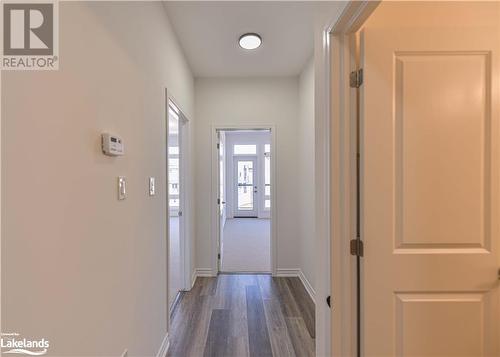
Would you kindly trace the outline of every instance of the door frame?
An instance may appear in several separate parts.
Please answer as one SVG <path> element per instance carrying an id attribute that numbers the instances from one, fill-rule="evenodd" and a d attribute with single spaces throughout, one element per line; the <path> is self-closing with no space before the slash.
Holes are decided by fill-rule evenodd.
<path id="1" fill-rule="evenodd" d="M 190 195 L 189 185 L 190 159 L 189 142 L 190 138 L 189 131 L 189 120 L 178 103 L 166 88 L 165 90 L 165 152 L 165 203 L 167 217 L 166 222 L 166 282 L 167 326 L 170 327 L 169 274 L 170 250 L 169 251 L 170 241 L 170 213 L 168 189 L 169 176 L 168 171 L 168 143 L 169 127 L 168 123 L 169 117 L 169 107 L 171 102 L 179 111 L 179 170 L 179 180 L 181 184 L 179 195 L 180 199 L 180 203 L 179 210 L 183 212 L 182 215 L 183 219 L 179 220 L 179 233 L 181 236 L 180 252 L 181 270 L 181 290 L 186 291 L 191 289 L 190 266 L 191 264 L 190 259 L 192 246 L 189 238 L 192 233 L 188 228 L 191 214 Z"/>
<path id="2" fill-rule="evenodd" d="M 258 166 L 258 155 L 233 155 L 232 158 L 233 163 L 232 188 L 233 193 L 232 198 L 233 216 L 234 218 L 251 217 L 258 217 L 259 208 L 260 202 L 258 195 L 258 191 L 255 191 L 255 186 L 259 187 L 258 182 L 259 177 L 256 175 L 261 173 Z M 254 166 L 253 173 L 252 171 L 253 179 L 252 189 L 253 193 L 253 206 L 252 215 L 248 214 L 241 215 L 237 213 L 243 211 L 238 210 L 238 176 L 237 178 L 238 169 L 236 163 L 239 161 L 252 161 Z"/>
<path id="3" fill-rule="evenodd" d="M 362 26 L 379 4 L 379 0 L 371 1 L 350 2 L 346 7 L 337 21 L 328 32 L 329 41 L 328 76 L 330 82 L 328 115 L 330 123 L 329 131 L 330 147 L 330 224 L 330 243 L 332 304 L 334 308 L 331 314 L 331 324 L 332 338 L 330 342 L 333 356 L 359 355 L 358 346 L 358 315 L 356 302 L 358 286 L 356 257 L 350 255 L 350 240 L 355 238 L 357 201 L 356 147 L 357 113 L 356 93 L 350 88 L 349 77 L 350 72 L 356 69 L 356 60 L 354 35 Z"/>
<path id="4" fill-rule="evenodd" d="M 217 147 L 218 137 L 217 133 L 220 131 L 243 130 L 269 130 L 271 138 L 271 208 L 270 221 L 271 237 L 270 252 L 271 272 L 272 276 L 276 276 L 277 238 L 277 206 L 278 206 L 276 189 L 277 179 L 276 128 L 274 124 L 256 125 L 213 124 L 211 128 L 211 187 L 210 198 L 212 203 L 210 206 L 210 220 L 211 226 L 210 230 L 211 252 L 211 275 L 216 277 L 219 272 L 218 254 L 220 254 L 220 230 L 219 209 L 217 200 L 219 196 L 219 155 Z"/>

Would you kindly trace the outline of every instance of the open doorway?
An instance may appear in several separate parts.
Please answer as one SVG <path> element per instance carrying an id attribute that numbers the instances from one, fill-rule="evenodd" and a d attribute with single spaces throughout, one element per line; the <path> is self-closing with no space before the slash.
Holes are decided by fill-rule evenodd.
<path id="1" fill-rule="evenodd" d="M 267 129 L 239 130 L 222 130 L 217 130 L 218 150 L 219 157 L 217 174 L 218 188 L 219 219 L 218 240 L 219 244 L 218 263 L 219 271 L 226 273 L 272 273 L 271 255 L 271 223 L 271 192 L 272 188 L 271 181 L 271 130 Z"/>
<path id="2" fill-rule="evenodd" d="M 168 225 L 169 229 L 168 234 L 168 249 L 169 253 L 168 266 L 168 305 L 171 312 L 172 312 L 180 292 L 185 289 L 184 283 L 185 269 L 185 214 L 186 191 L 184 186 L 185 180 L 186 157 L 185 152 L 186 143 L 185 128 L 187 124 L 187 120 L 177 105 L 172 100 L 168 100 L 168 127 L 167 131 L 168 169 Z"/>

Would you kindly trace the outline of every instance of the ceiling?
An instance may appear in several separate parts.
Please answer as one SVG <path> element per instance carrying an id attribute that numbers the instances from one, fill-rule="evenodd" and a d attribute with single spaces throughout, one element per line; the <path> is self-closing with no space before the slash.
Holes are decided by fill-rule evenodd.
<path id="1" fill-rule="evenodd" d="M 340 2 L 256 1 L 164 1 L 165 8 L 195 77 L 237 77 L 260 76 L 294 76 L 299 74 L 313 54 L 313 36 L 314 24 L 320 14 L 330 11 L 338 11 Z M 241 34 L 253 31 L 261 35 L 263 43 L 258 49 L 251 51 L 241 49 L 237 43 Z"/>

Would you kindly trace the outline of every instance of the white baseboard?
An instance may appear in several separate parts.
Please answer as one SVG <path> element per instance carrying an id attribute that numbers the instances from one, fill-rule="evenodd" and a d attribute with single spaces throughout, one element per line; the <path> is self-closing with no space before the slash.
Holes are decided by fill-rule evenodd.
<path id="1" fill-rule="evenodd" d="M 196 276 L 199 277 L 213 277 L 214 275 L 211 268 L 197 268 L 196 271 Z"/>
<path id="2" fill-rule="evenodd" d="M 247 275 L 251 274 L 256 275 L 268 275 L 272 273 L 269 271 L 247 271 L 239 270 L 237 271 L 220 271 L 220 274 L 231 274 L 238 275 L 236 274 Z"/>
<path id="3" fill-rule="evenodd" d="M 166 357 L 170 343 L 169 342 L 169 337 L 168 333 L 167 333 L 164 338 L 161 345 L 156 357 Z"/>
<path id="4" fill-rule="evenodd" d="M 279 277 L 299 277 L 301 269 L 279 269 L 279 267 L 276 271 L 276 276 Z"/>
<path id="5" fill-rule="evenodd" d="M 198 277 L 214 277 L 214 274 L 212 273 L 212 269 L 208 268 L 197 268 L 193 271 L 191 279 L 191 288 L 193 287 Z"/>
<path id="6" fill-rule="evenodd" d="M 315 292 L 312 286 L 305 275 L 302 271 L 301 269 L 277 269 L 276 274 L 277 277 L 298 277 L 301 281 L 304 287 L 315 304 Z"/>
<path id="7" fill-rule="evenodd" d="M 191 280 L 191 288 L 189 289 L 192 289 L 194 287 L 196 280 L 197 277 L 196 270 L 195 268 L 192 273 Z"/>
<path id="8" fill-rule="evenodd" d="M 299 277 L 306 290 L 314 303 L 315 303 L 315 298 L 316 294 L 315 291 L 309 281 L 305 275 L 302 270 L 300 270 Z"/>

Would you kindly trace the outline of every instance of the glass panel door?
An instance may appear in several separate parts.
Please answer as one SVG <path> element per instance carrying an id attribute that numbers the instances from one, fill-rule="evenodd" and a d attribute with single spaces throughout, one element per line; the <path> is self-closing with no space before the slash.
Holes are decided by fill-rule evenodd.
<path id="1" fill-rule="evenodd" d="M 170 103 L 168 113 L 168 134 L 167 138 L 168 176 L 168 191 L 169 251 L 168 288 L 169 294 L 168 299 L 170 309 L 171 308 L 180 290 L 182 290 L 182 254 L 181 250 L 183 238 L 182 191 L 181 192 L 183 163 L 182 160 L 182 126 L 183 122 L 178 109 L 173 103 Z"/>
<path id="2" fill-rule="evenodd" d="M 257 194 L 256 171 L 257 167 L 256 162 L 256 158 L 252 157 L 236 157 L 235 160 L 236 196 L 235 194 L 236 202 L 236 216 L 257 216 L 256 192 Z"/>

